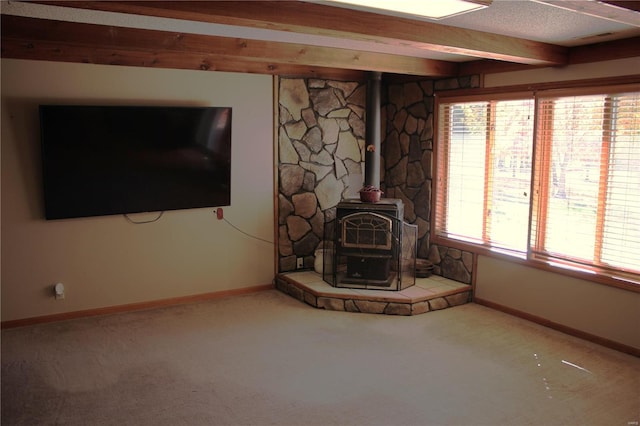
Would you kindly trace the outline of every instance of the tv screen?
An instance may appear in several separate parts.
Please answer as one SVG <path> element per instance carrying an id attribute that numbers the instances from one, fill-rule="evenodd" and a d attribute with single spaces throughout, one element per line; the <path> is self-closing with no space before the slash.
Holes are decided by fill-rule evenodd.
<path id="1" fill-rule="evenodd" d="M 223 206 L 230 205 L 231 153 L 231 127 L 232 109 L 227 107 L 92 106 L 70 105 L 40 105 L 40 113 L 45 219 L 57 219 Z"/>

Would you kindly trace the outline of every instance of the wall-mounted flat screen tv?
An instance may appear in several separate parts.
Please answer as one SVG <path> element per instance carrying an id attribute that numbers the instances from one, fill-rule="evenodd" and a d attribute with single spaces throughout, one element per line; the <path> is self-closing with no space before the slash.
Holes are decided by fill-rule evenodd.
<path id="1" fill-rule="evenodd" d="M 57 219 L 223 206 L 230 205 L 231 155 L 231 131 L 232 109 L 228 107 L 105 106 L 69 105 L 40 105 L 40 113 L 45 219 Z"/>

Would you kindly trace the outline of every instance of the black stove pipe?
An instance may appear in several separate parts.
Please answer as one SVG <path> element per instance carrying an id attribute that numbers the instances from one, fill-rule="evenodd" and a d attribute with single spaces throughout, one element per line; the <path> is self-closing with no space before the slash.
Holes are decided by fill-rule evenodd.
<path id="1" fill-rule="evenodd" d="M 381 123 L 380 119 L 381 97 L 381 72 L 369 72 L 368 75 L 366 96 L 365 137 L 365 175 L 364 186 L 370 185 L 380 188 L 380 169 Z"/>

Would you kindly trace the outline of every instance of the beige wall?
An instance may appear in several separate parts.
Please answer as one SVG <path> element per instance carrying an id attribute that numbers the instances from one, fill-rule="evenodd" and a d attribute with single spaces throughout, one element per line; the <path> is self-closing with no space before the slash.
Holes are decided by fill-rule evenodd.
<path id="1" fill-rule="evenodd" d="M 244 231 L 273 242 L 273 88 L 271 76 L 13 60 L 2 60 L 2 132 L 1 239 L 2 321 L 243 288 L 271 283 L 274 276 L 274 250 L 272 245 L 247 237 L 216 217 L 212 209 L 168 211 L 158 222 L 133 226 L 122 215 L 53 221 L 44 221 L 39 156 L 39 136 L 37 109 L 39 103 L 68 103 L 216 105 L 233 107 L 232 176 L 231 206 L 224 208 L 225 218 Z M 65 283 L 67 293 L 65 300 L 55 300 L 50 289 L 55 282 Z M 153 214 L 133 215 L 134 219 L 141 220 L 157 216 Z"/>
<path id="2" fill-rule="evenodd" d="M 475 293 L 476 297 L 557 323 L 596 336 L 629 346 L 640 349 L 640 334 L 637 329 L 640 324 L 640 293 L 628 291 L 512 263 L 504 260 L 479 255 Z"/>

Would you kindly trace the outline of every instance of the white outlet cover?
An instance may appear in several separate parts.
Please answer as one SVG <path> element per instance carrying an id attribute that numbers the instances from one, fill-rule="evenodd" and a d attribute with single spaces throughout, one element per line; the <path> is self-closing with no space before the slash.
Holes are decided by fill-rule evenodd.
<path id="1" fill-rule="evenodd" d="M 56 295 L 63 295 L 64 293 L 64 285 L 61 283 L 57 283 L 54 288 L 55 288 L 55 291 Z"/>

